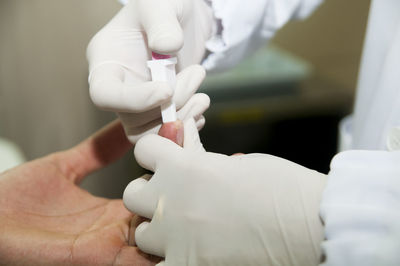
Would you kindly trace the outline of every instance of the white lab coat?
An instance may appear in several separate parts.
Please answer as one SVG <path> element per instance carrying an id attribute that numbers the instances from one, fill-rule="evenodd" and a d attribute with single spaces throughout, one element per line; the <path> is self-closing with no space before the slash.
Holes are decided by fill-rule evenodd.
<path id="1" fill-rule="evenodd" d="M 321 206 L 321 216 L 325 222 L 325 230 L 326 240 L 322 246 L 327 257 L 326 265 L 400 265 L 400 151 L 386 152 L 388 144 L 393 149 L 400 149 L 398 144 L 393 145 L 393 139 L 398 139 L 400 132 L 395 130 L 400 124 L 400 0 L 373 0 L 371 6 L 367 32 L 361 64 L 354 114 L 341 128 L 342 139 L 348 140 L 342 148 L 358 150 L 341 153 L 334 158 L 331 164 L 331 170 Z"/>
<path id="2" fill-rule="evenodd" d="M 400 1 L 392 0 L 379 0 L 372 3 L 361 66 L 353 123 L 352 141 L 349 148 L 358 149 L 381 150 L 385 150 L 387 145 L 388 137 L 391 129 L 400 125 L 400 18 Z"/>
<path id="3" fill-rule="evenodd" d="M 385 152 L 389 138 L 396 138 L 396 135 L 389 136 L 393 128 L 400 126 L 400 0 L 373 0 L 371 8 L 367 34 L 361 66 L 354 115 L 343 124 L 341 139 L 345 140 L 343 148 L 349 151 L 338 154 L 332 161 L 328 181 L 321 205 L 321 216 L 325 223 L 326 241 L 321 245 L 327 258 L 323 265 L 400 265 L 400 151 Z M 274 33 L 290 19 L 303 17 L 311 13 L 321 1 L 317 0 L 252 0 L 244 7 L 241 0 L 213 0 L 212 3 L 216 17 L 224 28 L 208 42 L 207 46 L 211 53 L 203 63 L 208 70 L 221 70 L 231 67 L 269 40 Z"/>

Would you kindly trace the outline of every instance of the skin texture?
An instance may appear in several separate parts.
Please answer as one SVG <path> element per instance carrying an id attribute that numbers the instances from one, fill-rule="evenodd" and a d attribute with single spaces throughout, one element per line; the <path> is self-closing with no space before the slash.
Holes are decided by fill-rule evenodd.
<path id="1" fill-rule="evenodd" d="M 162 136 L 172 141 L 181 146 L 183 146 L 184 134 L 184 127 L 182 122 L 178 120 L 178 121 L 163 124 L 158 133 L 158 135 Z"/>
<path id="2" fill-rule="evenodd" d="M 126 139 L 122 126 L 119 121 L 115 121 L 72 149 L 52 154 L 42 158 L 32 161 L 0 174 L 0 265 L 155 265 L 160 259 L 143 254 L 135 246 L 128 246 L 129 225 L 133 215 L 125 209 L 121 200 L 113 200 L 97 197 L 78 187 L 79 183 L 90 173 L 106 166 L 119 158 L 132 148 L 130 142 Z"/>

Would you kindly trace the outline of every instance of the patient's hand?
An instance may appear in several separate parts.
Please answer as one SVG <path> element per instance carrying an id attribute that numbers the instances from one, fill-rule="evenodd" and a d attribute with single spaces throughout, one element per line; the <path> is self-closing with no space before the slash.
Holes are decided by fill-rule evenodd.
<path id="1" fill-rule="evenodd" d="M 121 200 L 112 200 L 96 197 L 81 188 L 77 185 L 90 173 L 105 166 L 119 158 L 130 149 L 131 145 L 126 138 L 120 123 L 115 122 L 75 147 L 69 150 L 53 154 L 25 164 L 0 174 L 0 265 L 129 265 L 154 265 L 159 259 L 145 255 L 139 251 L 137 247 L 130 247 L 127 242 L 130 221 L 133 216 L 124 207 Z"/>

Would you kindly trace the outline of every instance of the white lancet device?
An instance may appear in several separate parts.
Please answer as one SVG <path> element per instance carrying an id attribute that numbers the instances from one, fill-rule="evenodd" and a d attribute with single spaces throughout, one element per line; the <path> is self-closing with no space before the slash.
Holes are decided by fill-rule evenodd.
<path id="1" fill-rule="evenodd" d="M 152 60 L 147 62 L 147 64 L 151 71 L 152 81 L 158 81 L 167 82 L 171 87 L 175 89 L 176 83 L 176 75 L 175 66 L 177 63 L 177 58 L 166 55 L 162 55 L 154 53 L 152 53 Z M 162 119 L 163 123 L 173 122 L 177 120 L 176 109 L 175 104 L 172 99 L 168 102 L 164 103 L 161 107 L 161 111 Z"/>

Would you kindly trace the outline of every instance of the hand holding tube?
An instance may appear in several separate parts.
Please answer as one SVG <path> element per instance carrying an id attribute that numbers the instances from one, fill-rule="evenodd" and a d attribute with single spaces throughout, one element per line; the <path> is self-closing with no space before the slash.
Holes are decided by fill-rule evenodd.
<path id="1" fill-rule="evenodd" d="M 142 136 L 150 132 L 155 134 L 161 126 L 160 106 L 172 100 L 176 105 L 178 111 L 177 118 L 183 121 L 193 116 L 199 129 L 204 125 L 204 118 L 202 114 L 208 107 L 209 98 L 203 94 L 195 94 L 205 75 L 205 70 L 196 63 L 200 63 L 205 51 L 205 43 L 211 34 L 212 18 L 211 10 L 203 0 L 131 0 L 105 27 L 92 38 L 87 50 L 89 69 L 90 96 L 95 105 L 102 109 L 117 112 L 124 126 L 125 131 L 130 141 L 134 144 Z M 147 62 L 151 56 L 151 51 L 163 54 L 175 54 L 178 60 L 175 91 L 167 82 L 151 81 L 150 72 L 147 66 Z"/>

